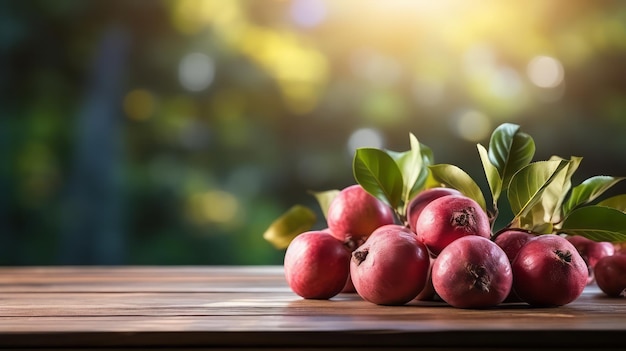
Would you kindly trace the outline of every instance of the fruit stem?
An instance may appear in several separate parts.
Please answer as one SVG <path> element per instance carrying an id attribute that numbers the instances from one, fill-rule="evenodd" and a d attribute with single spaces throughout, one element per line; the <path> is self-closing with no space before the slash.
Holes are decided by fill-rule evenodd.
<path id="1" fill-rule="evenodd" d="M 491 231 L 493 231 L 495 223 L 496 220 L 499 214 L 499 211 L 495 203 L 494 203 L 493 207 L 493 211 L 489 212 L 488 211 L 489 216 L 490 228 L 491 226 Z"/>
<path id="2" fill-rule="evenodd" d="M 405 202 L 402 206 L 398 206 L 400 207 L 394 209 L 394 212 L 397 218 L 401 224 L 407 227 L 408 227 L 408 221 L 406 211 L 407 213 L 408 202 Z"/>

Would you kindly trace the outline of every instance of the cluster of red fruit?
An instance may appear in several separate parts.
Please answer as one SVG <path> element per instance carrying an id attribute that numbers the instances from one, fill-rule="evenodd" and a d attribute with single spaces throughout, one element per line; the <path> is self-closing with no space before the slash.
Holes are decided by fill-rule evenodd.
<path id="1" fill-rule="evenodd" d="M 414 300 L 429 300 L 440 299 L 452 306 L 462 308 L 488 308 L 507 301 L 522 301 L 534 306 L 560 306 L 574 301 L 590 281 L 591 272 L 596 268 L 595 278 L 599 284 L 605 278 L 613 278 L 612 273 L 598 272 L 602 256 L 612 256 L 613 252 L 591 249 L 595 242 L 576 239 L 578 243 L 556 234 L 535 235 L 522 230 L 506 230 L 493 237 L 488 215 L 475 201 L 450 188 L 433 188 L 422 191 L 410 203 L 407 209 L 406 224 L 398 224 L 390 207 L 368 193 L 358 184 L 345 188 L 332 200 L 326 214 L 327 229 L 308 231 L 298 235 L 290 243 L 284 258 L 285 277 L 290 288 L 301 297 L 309 299 L 328 299 L 342 292 L 355 292 L 365 300 L 380 305 L 402 305 Z"/>

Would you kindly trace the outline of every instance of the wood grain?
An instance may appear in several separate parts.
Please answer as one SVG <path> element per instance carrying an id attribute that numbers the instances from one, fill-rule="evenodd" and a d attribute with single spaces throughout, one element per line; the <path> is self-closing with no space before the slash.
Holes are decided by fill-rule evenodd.
<path id="1" fill-rule="evenodd" d="M 595 286 L 591 286 L 573 303 L 557 308 L 532 308 L 522 303 L 503 304 L 495 308 L 484 310 L 469 310 L 453 308 L 442 302 L 412 302 L 404 306 L 378 306 L 365 301 L 355 294 L 341 294 L 329 300 L 305 300 L 294 294 L 286 284 L 281 267 L 254 266 L 250 267 L 38 267 L 0 268 L 0 347 L 49 347 L 66 348 L 117 347 L 121 348 L 150 347 L 194 348 L 201 347 L 240 348 L 290 348 L 295 347 L 356 349 L 397 348 L 430 349 L 481 348 L 624 349 L 626 328 L 626 300 L 605 297 Z"/>

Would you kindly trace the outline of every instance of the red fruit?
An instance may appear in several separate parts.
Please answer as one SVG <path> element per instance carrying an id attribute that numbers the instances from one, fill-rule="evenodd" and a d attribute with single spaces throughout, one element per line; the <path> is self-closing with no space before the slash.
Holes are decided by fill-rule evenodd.
<path id="1" fill-rule="evenodd" d="M 520 299 L 533 306 L 560 306 L 570 303 L 580 296 L 587 283 L 588 272 L 587 265 L 577 250 L 566 238 L 553 234 L 546 234 L 534 238 L 521 248 L 512 264 L 513 275 L 514 279 L 513 288 Z"/>
<path id="2" fill-rule="evenodd" d="M 581 255 L 592 269 L 595 265 L 598 260 L 605 256 L 609 256 L 615 254 L 616 250 L 614 244 L 610 242 L 599 242 L 580 236 L 576 235 L 572 235 L 565 238 L 574 245 Z"/>
<path id="3" fill-rule="evenodd" d="M 459 238 L 470 235 L 480 236 L 485 238 L 489 238 L 491 234 L 490 223 L 487 215 L 478 204 L 472 199 L 468 197 L 460 195 L 447 195 L 435 199 L 425 206 L 422 211 L 416 222 L 415 229 L 418 239 L 424 243 L 432 254 L 436 256 L 449 244 Z"/>
<path id="4" fill-rule="evenodd" d="M 613 297 L 618 297 L 623 296 L 626 288 L 626 255 L 622 254 L 616 254 L 618 255 L 606 256 L 598 260 L 594 268 L 594 273 L 598 287 L 607 295 Z"/>
<path id="5" fill-rule="evenodd" d="M 588 246 L 587 251 L 587 261 L 592 270 L 600 259 L 606 256 L 611 256 L 615 254 L 615 249 L 614 245 L 610 242 L 594 242 Z"/>
<path id="6" fill-rule="evenodd" d="M 415 226 L 417 219 L 421 213 L 424 207 L 433 200 L 443 196 L 450 195 L 462 195 L 458 190 L 450 188 L 437 187 L 424 190 L 414 197 L 410 202 L 407 208 L 407 221 L 410 229 L 415 233 Z"/>
<path id="7" fill-rule="evenodd" d="M 291 242 L 286 251 L 284 259 L 284 267 L 286 280 L 293 292 L 306 299 L 328 299 L 338 294 L 345 287 L 349 273 L 349 264 L 351 255 L 342 242 L 326 232 L 320 231 L 309 231 L 296 236 Z"/>
<path id="8" fill-rule="evenodd" d="M 574 245 L 586 263 L 588 268 L 588 274 L 587 285 L 593 283 L 595 279 L 594 274 L 594 268 L 598 260 L 605 256 L 609 256 L 615 254 L 615 246 L 609 242 L 599 242 L 577 235 L 569 236 L 565 238 Z"/>
<path id="9" fill-rule="evenodd" d="M 535 237 L 535 235 L 525 231 L 516 229 L 510 229 L 499 234 L 494 240 L 497 245 L 501 247 L 506 254 L 510 262 L 512 263 L 522 246 Z M 512 288 L 511 291 L 504 302 L 521 302 L 521 300 L 515 293 Z"/>
<path id="10" fill-rule="evenodd" d="M 347 242 L 344 242 L 344 246 L 350 253 L 354 251 L 357 247 L 361 245 L 365 241 L 362 239 L 358 240 L 360 241 L 355 241 L 351 240 Z M 350 277 L 350 274 L 348 274 L 347 280 L 343 288 L 340 292 L 343 293 L 356 293 L 356 291 Z M 329 228 L 325 228 L 320 231 L 322 231 L 331 234 L 333 234 L 332 233 Z M 348 263 L 348 268 L 349 266 L 349 261 Z"/>
<path id="11" fill-rule="evenodd" d="M 434 288 L 439 297 L 452 306 L 460 308 L 487 308 L 495 306 L 503 302 L 511 290 L 513 277 L 510 264 L 508 258 L 503 250 L 491 240 L 480 236 L 465 236 L 456 240 L 443 249 L 434 262 L 432 270 L 432 279 Z"/>
<path id="12" fill-rule="evenodd" d="M 592 240 L 582 236 L 576 235 L 569 235 L 565 237 L 565 238 L 578 250 L 581 255 L 585 255 L 586 253 L 588 244 L 593 242 Z"/>
<path id="13" fill-rule="evenodd" d="M 380 226 L 394 223 L 394 213 L 392 209 L 384 203 L 365 191 L 360 185 L 356 184 L 342 189 L 339 194 L 335 197 L 329 206 L 327 213 L 327 224 L 333 236 L 342 241 L 347 241 L 352 240 L 356 241 L 364 239 Z"/>
<path id="14" fill-rule="evenodd" d="M 419 301 L 432 301 L 437 300 L 437 295 L 434 288 L 432 281 L 432 266 L 434 263 L 434 258 L 430 257 L 430 263 L 427 280 L 425 286 L 416 297 L 415 299 Z"/>
<path id="15" fill-rule="evenodd" d="M 343 288 L 340 292 L 343 293 L 356 293 L 356 290 L 353 283 L 352 282 L 350 274 L 348 274 L 348 277 L 346 282 Z"/>
<path id="16" fill-rule="evenodd" d="M 535 237 L 535 235 L 528 232 L 521 230 L 511 229 L 503 232 L 498 235 L 494 240 L 494 241 L 506 254 L 511 263 L 517 255 L 519 249 L 527 243 L 527 242 Z"/>
<path id="17" fill-rule="evenodd" d="M 358 294 L 364 299 L 370 302 L 381 305 L 402 305 L 414 299 L 426 284 L 430 262 L 428 252 L 425 246 L 417 240 L 416 236 L 401 226 L 386 226 L 378 230 L 374 231 L 363 245 L 353 252 L 350 267 L 351 278 Z"/>

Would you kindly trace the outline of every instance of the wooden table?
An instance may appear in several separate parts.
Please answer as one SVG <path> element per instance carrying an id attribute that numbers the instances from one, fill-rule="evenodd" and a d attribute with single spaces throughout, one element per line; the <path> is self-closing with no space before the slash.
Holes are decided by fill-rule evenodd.
<path id="1" fill-rule="evenodd" d="M 0 268 L 0 348 L 94 348 L 151 349 L 155 348 L 236 349 L 263 348 L 267 350 L 296 348 L 369 350 L 374 349 L 428 349 L 445 350 L 458 349 L 491 350 L 514 349 L 555 350 L 626 349 L 626 300 L 605 298 L 598 289 L 592 286 L 575 302 L 558 308 L 531 308 L 524 304 L 505 304 L 490 310 L 466 310 L 453 308 L 439 302 L 413 302 L 405 306 L 378 306 L 365 301 L 354 294 L 342 294 L 326 301 L 305 300 L 292 293 L 286 284 L 281 267 L 42 267 Z"/>

